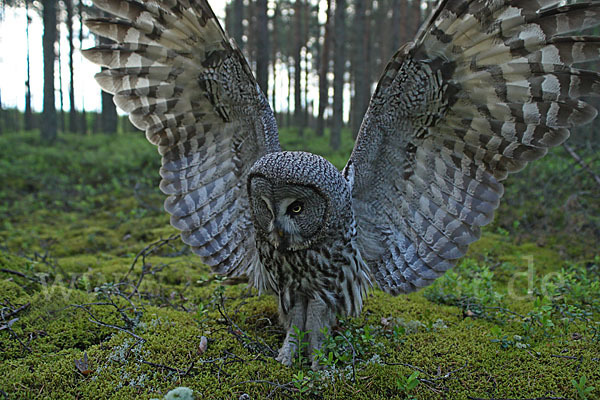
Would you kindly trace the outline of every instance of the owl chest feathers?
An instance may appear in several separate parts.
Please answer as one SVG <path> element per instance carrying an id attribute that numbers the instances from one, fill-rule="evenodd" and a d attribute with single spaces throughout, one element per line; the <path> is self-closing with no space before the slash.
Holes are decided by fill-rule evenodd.
<path id="1" fill-rule="evenodd" d="M 293 306 L 299 297 L 319 299 L 339 313 L 345 315 L 358 315 L 362 308 L 362 300 L 366 290 L 371 286 L 367 265 L 363 260 L 350 235 L 344 235 L 344 240 L 333 240 L 329 243 L 312 248 L 296 251 L 281 251 L 267 241 L 257 240 L 257 246 L 261 268 L 259 288 L 264 288 L 278 295 L 281 310 L 285 315 Z"/>

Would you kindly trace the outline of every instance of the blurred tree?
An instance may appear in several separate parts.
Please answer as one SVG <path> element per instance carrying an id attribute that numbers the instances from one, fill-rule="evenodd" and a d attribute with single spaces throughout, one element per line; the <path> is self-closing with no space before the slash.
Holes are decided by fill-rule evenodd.
<path id="1" fill-rule="evenodd" d="M 266 97 L 268 93 L 269 61 L 269 41 L 268 18 L 268 9 L 267 0 L 257 0 L 256 15 L 256 39 L 257 43 L 256 68 L 257 81 Z"/>
<path id="2" fill-rule="evenodd" d="M 78 9 L 78 13 L 80 24 L 79 33 L 80 51 L 84 50 L 83 49 L 84 31 L 84 16 L 83 12 L 84 10 L 84 6 L 81 0 L 79 0 Z M 82 97 L 81 113 L 81 117 L 80 122 L 78 125 L 79 129 L 79 133 L 83 134 L 87 134 L 88 130 L 88 124 L 87 115 L 85 107 L 85 96 Z"/>
<path id="3" fill-rule="evenodd" d="M 60 18 L 57 25 L 57 48 L 58 52 L 57 54 L 58 74 L 59 86 L 58 84 L 60 113 L 59 114 L 60 118 L 58 120 L 58 127 L 61 132 L 66 132 L 65 121 L 64 98 L 63 84 L 62 61 L 62 51 L 61 30 L 61 23 Z M 62 3 L 57 3 L 59 17 L 62 13 L 60 11 L 60 4 Z"/>
<path id="4" fill-rule="evenodd" d="M 303 111 L 301 99 L 301 53 L 303 45 L 303 15 L 304 7 L 303 0 L 295 0 L 294 5 L 294 12 L 293 16 L 294 22 L 294 43 L 293 54 L 294 76 L 294 124 L 299 130 L 299 134 L 302 135 L 303 129 Z"/>
<path id="5" fill-rule="evenodd" d="M 97 127 L 101 133 L 112 134 L 117 132 L 117 126 L 118 120 L 117 116 L 116 107 L 113 101 L 113 95 L 108 93 L 104 91 L 101 91 L 101 114 L 99 115 L 100 119 L 99 123 Z M 107 45 L 113 43 L 111 40 L 103 37 L 99 37 L 99 45 Z"/>
<path id="6" fill-rule="evenodd" d="M 31 104 L 31 80 L 30 57 L 30 40 L 29 29 L 31 22 L 31 18 L 29 14 L 29 10 L 30 0 L 25 0 L 26 20 L 26 43 L 27 41 L 26 50 L 26 76 L 27 76 L 25 84 L 26 89 L 25 96 L 25 102 L 24 125 L 27 131 L 34 129 L 34 125 L 32 109 Z"/>
<path id="7" fill-rule="evenodd" d="M 271 45 L 271 55 L 272 77 L 273 81 L 271 97 L 271 104 L 275 115 L 277 116 L 277 103 L 276 101 L 277 97 L 276 93 L 277 89 L 277 85 L 275 84 L 277 81 L 277 67 L 278 57 L 277 55 L 279 47 L 279 25 L 278 20 L 280 17 L 280 9 L 279 2 L 275 2 L 273 15 L 271 18 L 271 22 L 273 35 L 270 43 Z"/>
<path id="8" fill-rule="evenodd" d="M 323 136 L 324 130 L 324 117 L 326 108 L 329 103 L 329 96 L 328 92 L 329 86 L 328 77 L 332 35 L 331 29 L 332 25 L 332 0 L 327 0 L 326 19 L 324 31 L 324 35 L 323 44 L 321 52 L 321 56 L 319 74 L 319 106 L 316 131 L 317 136 Z"/>
<path id="9" fill-rule="evenodd" d="M 422 22 L 422 0 L 411 0 L 411 11 L 408 15 L 408 20 L 409 24 L 405 25 L 410 27 L 409 37 L 405 38 L 407 42 L 412 40 L 416 34 L 420 27 Z"/>
<path id="10" fill-rule="evenodd" d="M 352 110 L 353 114 L 351 118 L 353 135 L 357 136 L 363 116 L 367 108 L 370 96 L 370 84 L 369 75 L 367 69 L 367 60 L 370 59 L 369 33 L 367 15 L 370 10 L 372 0 L 354 0 L 353 41 L 352 61 L 354 74 L 354 100 Z"/>
<path id="11" fill-rule="evenodd" d="M 244 16 L 244 0 L 233 0 L 231 7 L 229 8 L 228 19 L 230 23 L 228 30 L 240 49 L 244 49 L 244 44 L 243 40 L 244 32 L 243 22 Z"/>
<path id="12" fill-rule="evenodd" d="M 41 127 L 41 137 L 48 142 L 53 142 L 57 136 L 57 120 L 55 102 L 55 94 L 54 77 L 55 73 L 54 66 L 56 57 L 55 50 L 55 44 L 57 37 L 56 3 L 55 0 L 43 0 L 43 23 L 44 27 L 43 42 L 44 78 L 44 85 L 43 116 L 44 122 Z"/>
<path id="13" fill-rule="evenodd" d="M 75 105 L 75 90 L 74 67 L 74 54 L 75 50 L 74 41 L 74 5 L 73 0 L 65 0 L 66 16 L 66 23 L 68 32 L 69 50 L 69 74 L 70 78 L 69 91 L 69 101 L 70 105 L 69 120 L 69 132 L 78 132 L 77 112 Z"/>
<path id="14" fill-rule="evenodd" d="M 346 0 L 336 0 L 334 16 L 334 36 L 333 40 L 334 46 L 334 53 L 333 57 L 334 65 L 334 81 L 333 86 L 334 90 L 333 103 L 333 115 L 330 142 L 332 150 L 338 150 L 341 144 L 341 131 L 343 124 L 343 93 L 346 67 L 345 48 L 345 36 Z"/>

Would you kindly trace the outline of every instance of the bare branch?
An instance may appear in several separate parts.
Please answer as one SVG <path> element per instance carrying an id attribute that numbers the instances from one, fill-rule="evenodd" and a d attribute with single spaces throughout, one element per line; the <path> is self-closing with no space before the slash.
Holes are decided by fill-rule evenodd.
<path id="1" fill-rule="evenodd" d="M 568 144 L 564 143 L 563 142 L 563 147 L 572 158 L 580 165 L 582 169 L 587 171 L 593 178 L 598 185 L 599 187 L 600 185 L 600 176 L 599 176 L 593 172 L 589 165 L 585 163 L 585 162 Z"/>

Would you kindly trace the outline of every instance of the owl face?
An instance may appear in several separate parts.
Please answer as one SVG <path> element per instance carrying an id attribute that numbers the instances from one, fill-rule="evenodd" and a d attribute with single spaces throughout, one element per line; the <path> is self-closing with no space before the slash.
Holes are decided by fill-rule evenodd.
<path id="1" fill-rule="evenodd" d="M 295 251 L 308 248 L 326 224 L 326 220 L 328 205 L 327 201 L 316 187 L 297 184 L 285 183 L 262 176 L 255 176 L 250 179 L 249 186 L 250 202 L 254 223 L 258 232 L 272 245 L 280 251 Z"/>

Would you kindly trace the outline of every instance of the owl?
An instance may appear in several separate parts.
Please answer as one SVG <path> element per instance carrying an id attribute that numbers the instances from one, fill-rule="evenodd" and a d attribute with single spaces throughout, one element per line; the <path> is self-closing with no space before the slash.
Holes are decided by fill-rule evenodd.
<path id="1" fill-rule="evenodd" d="M 454 265 L 480 235 L 480 228 L 490 222 L 503 194 L 503 180 L 567 139 L 570 128 L 592 121 L 597 111 L 580 98 L 600 95 L 600 74 L 571 66 L 600 59 L 600 38 L 573 35 L 581 30 L 600 25 L 600 3 L 588 1 L 565 5 L 559 0 L 441 0 L 412 42 L 403 46 L 392 57 L 376 87 L 348 163 L 341 172 L 322 157 L 309 153 L 281 151 L 275 117 L 240 50 L 226 35 L 206 0 L 94 0 L 95 5 L 115 17 L 87 20 L 90 30 L 115 42 L 86 50 L 85 57 L 106 68 L 95 77 L 103 90 L 114 94 L 114 101 L 157 148 L 162 157 L 160 189 L 168 196 L 164 206 L 182 238 L 217 273 L 229 276 L 245 275 L 260 292 L 273 293 L 278 299 L 280 319 L 287 333 L 277 359 L 289 366 L 298 348 L 294 338 L 294 326 L 308 333 L 308 356 L 322 345 L 325 329 L 335 324 L 337 315 L 359 315 L 367 291 L 373 286 L 394 295 L 415 291 L 428 285 Z"/>

